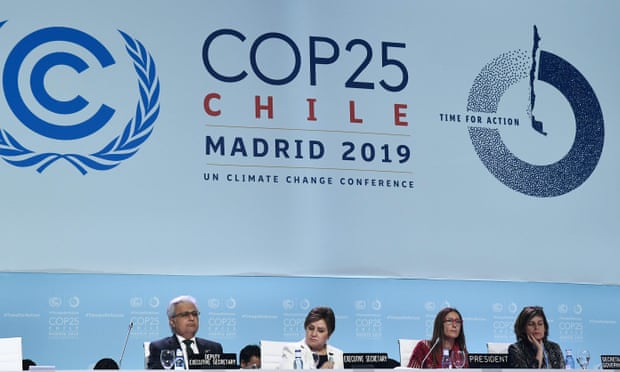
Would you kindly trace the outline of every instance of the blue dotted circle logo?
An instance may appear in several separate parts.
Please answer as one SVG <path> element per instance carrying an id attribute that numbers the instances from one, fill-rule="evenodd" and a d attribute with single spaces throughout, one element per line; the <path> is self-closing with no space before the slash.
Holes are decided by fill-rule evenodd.
<path id="1" fill-rule="evenodd" d="M 575 119 L 576 131 L 572 145 L 564 156 L 551 164 L 538 165 L 528 163 L 513 154 L 503 140 L 498 129 L 469 126 L 470 138 L 477 154 L 484 165 L 497 179 L 512 189 L 527 195 L 538 197 L 551 197 L 563 195 L 582 185 L 595 169 L 601 156 L 604 142 L 604 120 L 599 102 L 592 88 L 584 76 L 569 62 L 550 52 L 539 49 L 540 36 L 534 25 L 534 46 L 531 53 L 519 50 L 505 53 L 494 59 L 484 67 L 476 78 L 470 92 L 467 108 L 470 112 L 496 113 L 504 92 L 516 83 L 529 78 L 530 88 L 530 103 L 528 112 L 531 118 L 531 129 L 544 136 L 551 135 L 545 131 L 544 123 L 536 119 L 533 113 L 536 102 L 535 82 L 545 82 L 561 93 L 568 102 Z"/>

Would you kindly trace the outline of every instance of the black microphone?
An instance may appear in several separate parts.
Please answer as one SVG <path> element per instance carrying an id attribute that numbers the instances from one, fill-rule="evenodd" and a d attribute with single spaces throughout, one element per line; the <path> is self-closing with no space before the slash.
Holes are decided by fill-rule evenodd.
<path id="1" fill-rule="evenodd" d="M 429 350 L 423 359 L 421 363 L 420 368 L 424 368 L 424 364 L 427 359 L 431 354 L 433 350 L 439 342 L 440 340 L 440 338 L 437 338 L 435 342 Z"/>
<path id="2" fill-rule="evenodd" d="M 132 321 L 129 323 L 128 330 L 124 344 L 121 355 L 119 359 L 119 370 L 121 367 L 123 358 L 130 334 L 133 327 L 133 321 Z"/>

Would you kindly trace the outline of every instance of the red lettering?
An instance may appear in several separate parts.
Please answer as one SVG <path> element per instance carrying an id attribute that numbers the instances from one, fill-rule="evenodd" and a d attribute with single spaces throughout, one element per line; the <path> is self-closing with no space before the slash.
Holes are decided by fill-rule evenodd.
<path id="1" fill-rule="evenodd" d="M 261 111 L 266 110 L 269 119 L 273 119 L 273 96 L 268 96 L 267 99 L 267 104 L 265 105 L 261 105 L 260 98 L 260 96 L 255 96 L 255 116 L 257 119 L 261 117 Z"/>
<path id="2" fill-rule="evenodd" d="M 356 118 L 355 111 L 355 101 L 351 101 L 353 100 L 349 101 L 349 105 L 350 121 L 352 123 L 360 123 L 360 125 L 363 121 L 362 119 Z"/>
<path id="3" fill-rule="evenodd" d="M 216 110 L 212 109 L 210 104 L 212 100 L 220 100 L 221 96 L 217 93 L 210 93 L 205 96 L 203 103 L 204 109 L 207 114 L 211 116 L 217 116 L 221 115 L 221 110 Z"/>
<path id="4" fill-rule="evenodd" d="M 265 101 L 263 96 L 255 95 L 255 115 L 256 119 L 261 119 L 265 113 L 268 119 L 274 119 L 274 96 L 267 96 Z M 204 98 L 203 103 L 203 107 L 206 114 L 213 117 L 222 116 L 222 111 L 218 107 L 218 103 L 222 100 L 222 96 L 218 93 L 213 92 L 207 94 Z M 396 103 L 393 106 L 393 118 L 395 126 L 408 127 L 409 123 L 407 120 L 408 116 L 408 104 Z M 317 110 L 318 98 L 306 98 L 307 104 L 307 121 L 318 121 Z M 353 124 L 361 124 L 364 122 L 363 118 L 357 116 L 356 109 L 356 100 L 349 100 L 349 121 Z"/>
<path id="5" fill-rule="evenodd" d="M 407 109 L 407 105 L 405 104 L 394 104 L 394 121 L 396 126 L 408 126 L 408 122 L 400 119 L 407 117 L 407 113 L 400 111 Z"/>
<path id="6" fill-rule="evenodd" d="M 307 120 L 310 121 L 316 121 L 317 119 L 315 115 L 315 104 L 317 100 L 314 98 L 309 98 L 307 99 L 308 105 L 308 115 Z"/>

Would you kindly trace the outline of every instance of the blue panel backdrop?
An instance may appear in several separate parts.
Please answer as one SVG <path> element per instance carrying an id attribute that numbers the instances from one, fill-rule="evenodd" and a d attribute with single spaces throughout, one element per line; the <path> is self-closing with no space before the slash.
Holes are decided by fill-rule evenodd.
<path id="1" fill-rule="evenodd" d="M 258 343 L 261 339 L 294 341 L 303 338 L 303 319 L 311 306 L 326 305 L 333 307 L 337 315 L 337 326 L 330 342 L 348 352 L 387 352 L 391 358 L 399 360 L 397 338 L 430 338 L 435 313 L 445 305 L 457 307 L 463 314 L 468 346 L 471 352 L 485 352 L 488 341 L 509 342 L 514 341 L 513 320 L 524 305 L 543 305 L 550 322 L 550 339 L 574 350 L 589 349 L 594 356 L 592 366 L 598 365 L 598 354 L 620 354 L 616 341 L 618 332 L 617 310 L 620 306 L 620 288 L 616 286 L 489 281 L 421 280 L 384 278 L 258 277 L 13 273 L 2 273 L 0 277 L 0 302 L 2 306 L 0 337 L 23 336 L 24 357 L 33 359 L 40 364 L 52 364 L 61 369 L 89 369 L 101 356 L 119 359 L 130 321 L 134 323 L 123 362 L 123 368 L 138 369 L 143 367 L 143 342 L 170 335 L 166 317 L 166 305 L 171 298 L 181 294 L 191 294 L 197 298 L 201 312 L 200 336 L 222 342 L 225 352 L 237 352 L 247 343 Z"/>

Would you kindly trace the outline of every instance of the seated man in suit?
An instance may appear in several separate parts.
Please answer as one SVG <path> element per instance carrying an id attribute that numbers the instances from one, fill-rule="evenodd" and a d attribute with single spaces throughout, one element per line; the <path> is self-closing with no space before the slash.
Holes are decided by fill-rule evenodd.
<path id="1" fill-rule="evenodd" d="M 199 328 L 199 317 L 200 313 L 197 306 L 195 298 L 188 296 L 179 296 L 170 301 L 167 310 L 167 314 L 170 327 L 172 331 L 172 336 L 151 342 L 149 347 L 150 353 L 148 361 L 148 369 L 163 369 L 160 360 L 160 356 L 161 350 L 168 349 L 174 350 L 181 349 L 183 352 L 186 366 L 189 366 L 188 360 L 194 358 L 202 358 L 205 353 L 222 353 L 223 351 L 221 344 L 216 342 L 200 338 L 195 336 Z"/>

